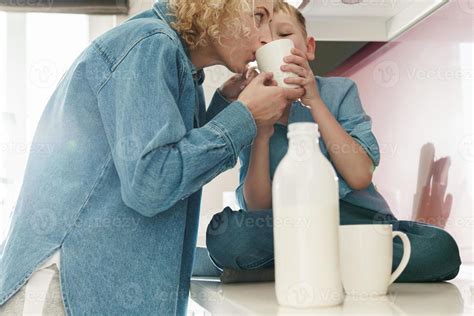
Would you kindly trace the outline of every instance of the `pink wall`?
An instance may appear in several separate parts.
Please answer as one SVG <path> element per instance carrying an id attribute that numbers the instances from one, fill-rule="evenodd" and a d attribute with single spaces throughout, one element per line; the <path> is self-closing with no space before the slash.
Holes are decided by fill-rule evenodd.
<path id="1" fill-rule="evenodd" d="M 399 219 L 412 219 L 413 200 L 418 176 L 420 150 L 424 143 L 432 143 L 436 150 L 435 159 L 450 155 L 451 162 L 447 192 L 452 194 L 453 202 L 446 228 L 457 240 L 461 249 L 463 261 L 474 261 L 472 251 L 473 227 L 473 188 L 472 190 L 474 152 L 473 147 L 473 95 L 474 87 L 473 74 L 474 44 L 474 2 L 470 0 L 454 0 L 393 41 L 385 44 L 376 43 L 369 45 L 330 75 L 349 77 L 357 83 L 364 107 L 373 120 L 373 129 L 381 147 L 382 159 L 374 177 L 374 183 L 385 197 Z"/>

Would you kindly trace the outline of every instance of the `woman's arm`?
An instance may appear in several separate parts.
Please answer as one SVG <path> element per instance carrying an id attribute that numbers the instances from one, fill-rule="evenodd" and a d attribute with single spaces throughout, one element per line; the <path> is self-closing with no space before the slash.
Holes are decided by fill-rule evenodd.
<path id="1" fill-rule="evenodd" d="M 249 68 L 246 73 L 242 74 L 237 74 L 231 77 L 218 88 L 215 93 L 213 98 L 210 103 L 206 113 L 206 122 L 208 122 L 234 101 L 237 100 L 240 94 L 247 86 L 258 74 L 254 68 Z"/>
<path id="2" fill-rule="evenodd" d="M 244 182 L 243 189 L 244 198 L 246 202 L 249 211 L 254 210 L 268 209 L 272 207 L 272 185 L 270 177 L 269 156 L 269 144 L 271 136 L 273 133 L 273 126 L 272 126 L 265 129 L 266 130 L 259 129 L 252 145 L 251 150 L 249 166 Z"/>
<path id="3" fill-rule="evenodd" d="M 220 173 L 234 166 L 241 149 L 251 143 L 256 133 L 255 121 L 247 106 L 237 101 L 228 106 L 203 127 L 187 130 L 178 106 L 181 91 L 179 86 L 181 63 L 178 49 L 169 37 L 160 33 L 146 38 L 135 45 L 115 69 L 124 73 L 134 73 L 133 81 L 129 77 L 108 75 L 106 81 L 97 93 L 99 111 L 110 148 L 114 166 L 120 179 L 122 200 L 128 206 L 144 216 L 154 216 L 169 209 L 198 190 Z M 156 75 L 157 72 L 167 74 L 166 76 Z M 149 58 L 151 52 L 155 58 Z M 150 91 L 160 91 L 151 94 Z"/>

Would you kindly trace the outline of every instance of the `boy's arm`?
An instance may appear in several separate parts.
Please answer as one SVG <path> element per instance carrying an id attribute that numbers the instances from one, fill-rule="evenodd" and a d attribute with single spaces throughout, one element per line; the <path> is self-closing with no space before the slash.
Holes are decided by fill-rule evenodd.
<path id="1" fill-rule="evenodd" d="M 352 137 L 346 132 L 332 115 L 325 105 L 321 102 L 318 106 L 312 106 L 312 114 L 314 119 L 318 125 L 321 135 L 328 149 L 329 156 L 335 167 L 350 187 L 355 190 L 359 190 L 367 188 L 370 184 L 372 180 L 372 176 L 374 169 L 373 163 L 362 146 Z"/>
<path id="2" fill-rule="evenodd" d="M 346 81 L 350 83 L 346 93 L 339 107 L 339 119 L 335 118 L 321 99 L 314 99 L 311 105 L 311 112 L 314 119 L 318 126 L 323 140 L 327 147 L 329 155 L 334 166 L 350 187 L 355 190 L 359 190 L 367 188 L 372 181 L 373 172 L 379 160 L 377 144 L 370 130 L 371 124 L 370 118 L 366 115 L 361 106 L 356 85 L 351 80 Z M 378 155 L 372 154 L 374 151 Z"/>
<path id="3" fill-rule="evenodd" d="M 273 126 L 264 131 L 259 130 L 251 148 L 250 159 L 247 174 L 244 181 L 243 188 L 243 196 L 249 211 L 253 210 L 270 209 L 272 206 L 272 183 L 270 178 L 269 153 L 269 144 L 271 136 L 273 133 Z"/>
<path id="4" fill-rule="evenodd" d="M 312 71 L 305 52 L 293 47 L 291 56 L 285 57 L 286 65 L 282 66 L 282 71 L 300 73 L 299 78 L 286 78 L 285 82 L 289 84 L 296 84 L 305 88 L 306 94 L 301 98 L 301 102 L 310 107 L 312 115 L 319 128 L 321 136 L 326 146 L 333 165 L 349 186 L 355 190 L 365 189 L 371 184 L 374 168 L 378 161 L 378 154 L 370 155 L 377 150 L 369 147 L 377 144 L 368 136 L 373 136 L 370 130 L 370 119 L 363 111 L 355 84 L 351 79 L 346 79 L 341 84 L 345 85 L 346 90 L 338 109 L 336 119 L 328 109 L 321 96 L 316 78 Z"/>

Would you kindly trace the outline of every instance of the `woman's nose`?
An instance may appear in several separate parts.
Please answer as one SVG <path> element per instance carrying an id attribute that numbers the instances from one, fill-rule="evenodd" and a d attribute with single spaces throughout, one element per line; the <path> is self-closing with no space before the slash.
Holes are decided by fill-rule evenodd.
<path id="1" fill-rule="evenodd" d="M 272 41 L 272 34 L 271 29 L 269 24 L 267 25 L 262 27 L 260 31 L 260 45 L 262 45 L 262 46 Z"/>

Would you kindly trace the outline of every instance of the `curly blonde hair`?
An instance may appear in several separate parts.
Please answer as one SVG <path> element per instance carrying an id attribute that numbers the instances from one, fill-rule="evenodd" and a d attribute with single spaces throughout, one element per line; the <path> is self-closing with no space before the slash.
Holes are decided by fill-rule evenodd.
<path id="1" fill-rule="evenodd" d="M 214 39 L 220 42 L 222 34 L 222 26 L 225 26 L 227 30 L 231 30 L 230 36 L 237 38 L 244 36 L 249 37 L 251 30 L 242 24 L 240 17 L 240 12 L 252 12 L 255 0 L 169 0 L 170 13 L 177 19 L 171 25 L 181 36 L 185 43 L 192 49 L 201 46 L 206 46 L 209 39 Z M 271 0 L 274 4 L 283 0 Z"/>

